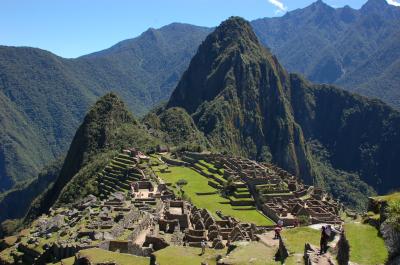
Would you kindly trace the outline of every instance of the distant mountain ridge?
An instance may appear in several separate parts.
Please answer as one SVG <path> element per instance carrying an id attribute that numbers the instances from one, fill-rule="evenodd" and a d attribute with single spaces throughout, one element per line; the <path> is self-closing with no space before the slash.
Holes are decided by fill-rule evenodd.
<path id="1" fill-rule="evenodd" d="M 396 108 L 400 109 L 400 91 L 399 87 L 400 65 L 400 47 L 399 42 L 400 30 L 398 26 L 400 22 L 400 8 L 389 4 L 384 0 L 369 0 L 358 11 L 347 6 L 336 9 L 319 0 L 305 8 L 292 11 L 279 18 L 266 18 L 254 20 L 252 25 L 261 42 L 269 48 L 289 71 L 300 73 L 312 81 L 319 83 L 329 83 L 339 85 L 350 91 L 359 93 L 367 96 L 379 98 Z"/>

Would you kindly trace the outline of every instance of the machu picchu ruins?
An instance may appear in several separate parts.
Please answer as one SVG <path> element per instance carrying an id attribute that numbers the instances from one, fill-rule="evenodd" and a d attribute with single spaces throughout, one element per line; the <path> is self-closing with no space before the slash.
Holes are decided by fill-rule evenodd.
<path id="1" fill-rule="evenodd" d="M 261 235 L 273 230 L 277 222 L 282 222 L 283 227 L 298 227 L 306 219 L 308 224 L 323 224 L 342 225 L 338 214 L 342 206 L 322 190 L 302 183 L 298 178 L 275 166 L 238 157 L 231 157 L 220 154 L 185 152 L 145 154 L 134 148 L 123 150 L 110 161 L 96 178 L 100 193 L 98 197 L 91 195 L 65 208 L 51 209 L 48 214 L 43 215 L 18 237 L 18 243 L 5 249 L 8 254 L 7 258 L 2 257 L 0 264 L 43 264 L 51 262 L 62 262 L 73 257 L 77 263 L 82 252 L 94 249 L 128 254 L 153 259 L 154 253 L 170 246 L 176 246 L 200 248 L 203 241 L 208 247 L 217 250 L 225 249 L 236 242 L 253 242 L 260 241 Z M 205 192 L 198 188 L 194 197 L 190 197 L 189 190 L 185 193 L 185 185 L 201 180 L 204 184 Z M 215 208 L 196 204 L 195 197 L 205 202 L 209 201 Z M 185 173 L 174 174 L 174 170 L 186 170 Z M 168 175 L 172 176 L 179 181 L 172 182 Z"/>

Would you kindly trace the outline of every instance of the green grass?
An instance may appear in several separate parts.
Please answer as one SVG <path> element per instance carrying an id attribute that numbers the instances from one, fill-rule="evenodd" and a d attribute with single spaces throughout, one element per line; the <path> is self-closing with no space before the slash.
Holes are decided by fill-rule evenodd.
<path id="1" fill-rule="evenodd" d="M 148 265 L 150 262 L 149 258 L 136 256 L 133 255 L 114 252 L 108 251 L 101 249 L 96 248 L 92 248 L 90 249 L 82 250 L 79 252 L 81 256 L 84 256 L 89 258 L 92 263 L 99 263 L 104 262 L 113 261 L 120 265 L 128 265 L 132 264 L 139 265 Z"/>
<path id="2" fill-rule="evenodd" d="M 274 261 L 274 257 L 277 249 L 271 247 L 267 247 L 261 243 L 257 242 L 253 242 L 249 243 L 246 242 L 246 245 L 238 246 L 235 250 L 230 253 L 228 257 L 224 258 L 224 263 L 228 264 L 243 265 L 249 265 L 247 264 L 256 265 L 271 265 L 280 264 L 280 262 Z"/>
<path id="3" fill-rule="evenodd" d="M 354 223 L 347 223 L 345 226 L 346 235 L 351 247 L 350 250 L 350 260 L 356 263 L 366 265 L 384 264 L 388 256 L 388 253 L 384 243 L 383 239 L 379 237 L 375 228 L 369 225 Z M 320 231 L 306 227 L 298 227 L 300 228 L 289 229 L 285 229 L 282 233 L 283 238 L 291 254 L 297 253 L 300 254 L 304 252 L 304 247 L 305 243 L 309 243 L 319 248 Z M 292 256 L 288 261 L 288 265 L 294 259 Z M 368 242 L 370 247 L 366 247 L 366 242 Z"/>
<path id="4" fill-rule="evenodd" d="M 378 196 L 374 197 L 373 198 L 379 201 L 387 201 L 400 200 L 400 192 L 395 192 L 397 193 L 393 193 L 386 195 L 382 196 Z"/>
<path id="5" fill-rule="evenodd" d="M 274 225 L 273 221 L 267 218 L 257 211 L 247 206 L 231 206 L 228 199 L 222 198 L 219 194 L 203 195 L 197 195 L 196 193 L 214 192 L 216 190 L 208 185 L 208 179 L 190 168 L 184 167 L 177 167 L 169 166 L 170 173 L 161 173 L 156 170 L 156 173 L 166 182 L 174 183 L 180 179 L 184 179 L 189 183 L 182 188 L 195 206 L 208 209 L 216 218 L 215 212 L 219 210 L 226 215 L 230 215 L 244 222 L 251 222 L 257 225 Z"/>
<path id="6" fill-rule="evenodd" d="M 304 247 L 305 243 L 309 243 L 315 246 L 319 246 L 320 236 L 320 231 L 318 230 L 306 227 L 297 227 L 299 228 L 289 229 L 285 229 L 282 231 L 282 235 L 284 242 L 285 242 L 290 253 L 303 253 L 304 251 Z"/>
<path id="7" fill-rule="evenodd" d="M 382 238 L 377 235 L 378 231 L 373 227 L 369 225 L 363 224 L 345 224 L 345 231 L 350 244 L 350 261 L 360 264 L 367 265 L 384 264 L 388 256 L 388 252 L 385 246 L 384 242 Z M 370 246 L 372 247 L 366 247 L 366 245 Z"/>
<path id="8" fill-rule="evenodd" d="M 0 263 L 2 263 L 2 261 L 7 262 L 10 264 L 14 263 L 14 260 L 11 254 L 16 248 L 14 247 L 9 247 L 11 248 L 4 249 L 4 250 L 0 252 Z"/>
<path id="9" fill-rule="evenodd" d="M 221 175 L 217 173 L 213 173 L 206 167 L 199 163 L 196 163 L 195 165 L 200 168 L 202 172 L 208 175 L 212 175 L 219 179 L 223 182 L 226 182 L 226 179 Z"/>
<path id="10" fill-rule="evenodd" d="M 217 170 L 217 169 L 213 164 L 209 163 L 204 160 L 200 160 L 198 161 L 205 165 L 209 168 L 211 168 Z"/>
<path id="11" fill-rule="evenodd" d="M 224 255 L 226 252 L 226 250 L 222 250 L 206 249 L 205 255 L 199 256 L 201 250 L 200 248 L 184 247 L 175 246 L 171 246 L 164 249 L 158 251 L 154 253 L 156 257 L 157 264 L 162 265 L 183 265 L 196 264 L 200 264 L 204 262 L 210 265 L 216 265 L 216 259 L 217 255 Z"/>

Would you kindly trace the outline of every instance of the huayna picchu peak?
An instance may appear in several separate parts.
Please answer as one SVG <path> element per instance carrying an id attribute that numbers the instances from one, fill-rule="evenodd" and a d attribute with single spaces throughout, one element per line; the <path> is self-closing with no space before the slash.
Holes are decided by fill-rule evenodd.
<path id="1" fill-rule="evenodd" d="M 395 41 L 400 32 L 393 27 L 400 18 L 400 10 L 395 1 L 369 0 L 356 11 L 353 4 L 339 9 L 319 0 L 304 8 L 292 10 L 285 1 L 265 1 L 285 15 L 251 21 L 233 15 L 213 28 L 197 27 L 189 24 L 173 23 L 158 29 L 151 27 L 137 38 L 122 41 L 108 49 L 72 59 L 64 59 L 46 51 L 27 47 L 0 47 L 0 144 L 0 265 L 157 265 L 242 265 L 246 264 L 365 265 L 400 265 L 400 133 L 400 112 L 383 101 L 350 92 L 384 88 L 385 100 L 392 103 L 398 99 L 390 95 L 397 80 L 399 44 Z M 158 19 L 163 20 L 170 9 L 165 9 Z M 99 7 L 90 17 L 101 11 L 103 3 L 97 3 Z M 106 13 L 112 18 L 116 5 Z M 148 3 L 134 4 L 140 10 Z M 222 4 L 214 2 L 213 13 Z M 236 5 L 223 6 L 227 12 Z M 168 8 L 177 6 L 173 1 L 168 3 Z M 132 16 L 138 12 L 127 9 Z"/>
<path id="2" fill-rule="evenodd" d="M 316 183 L 324 187 L 347 203 L 360 206 L 366 202 L 365 193 L 372 195 L 374 189 L 379 192 L 387 192 L 394 187 L 400 187 L 400 180 L 395 177 L 398 169 L 399 159 L 395 154 L 400 150 L 399 135 L 395 133 L 400 127 L 399 113 L 379 101 L 365 98 L 328 85 L 315 85 L 294 74 L 287 73 L 272 54 L 259 43 L 248 22 L 240 18 L 233 17 L 224 22 L 211 33 L 201 45 L 186 71 L 179 82 L 166 107 L 178 106 L 184 108 L 193 118 L 198 128 L 208 139 L 212 146 L 231 154 L 247 156 L 254 159 L 271 161 L 300 177 L 307 183 Z"/>

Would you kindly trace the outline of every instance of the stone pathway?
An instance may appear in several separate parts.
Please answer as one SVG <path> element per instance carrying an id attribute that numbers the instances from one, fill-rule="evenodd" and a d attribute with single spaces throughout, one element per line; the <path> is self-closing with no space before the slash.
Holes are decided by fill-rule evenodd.
<path id="1" fill-rule="evenodd" d="M 139 234 L 134 242 L 134 243 L 139 245 L 142 246 L 145 241 L 146 237 L 146 235 L 150 233 L 150 228 L 149 228 L 145 230 L 144 230 Z"/>

